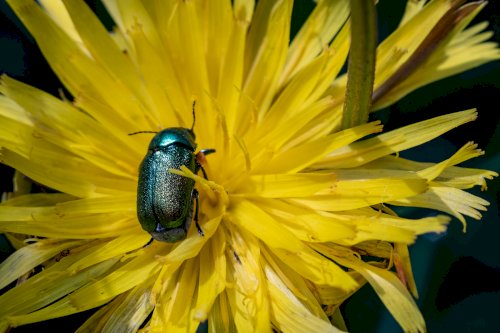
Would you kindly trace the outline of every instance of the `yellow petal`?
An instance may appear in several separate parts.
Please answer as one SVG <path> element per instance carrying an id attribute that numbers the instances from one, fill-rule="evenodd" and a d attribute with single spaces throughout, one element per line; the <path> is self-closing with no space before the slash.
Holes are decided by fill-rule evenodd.
<path id="1" fill-rule="evenodd" d="M 348 271 L 349 274 L 357 284 L 357 288 L 349 291 L 341 290 L 337 288 L 329 286 L 323 285 L 315 285 L 314 290 L 318 295 L 321 301 L 321 304 L 339 306 L 346 300 L 361 288 L 366 282 L 362 275 L 355 271 Z"/>
<path id="2" fill-rule="evenodd" d="M 312 93 L 308 98 L 308 102 L 315 101 L 321 97 L 330 85 L 333 79 L 338 75 L 345 63 L 349 52 L 350 42 L 350 24 L 349 20 L 340 31 L 339 31 L 330 45 L 324 52 L 333 53 L 333 56 L 323 69 L 321 77 Z"/>
<path id="3" fill-rule="evenodd" d="M 136 332 L 142 325 L 144 321 L 151 312 L 153 308 L 153 306 L 150 301 L 151 284 L 146 283 L 137 286 L 129 292 L 123 300 L 113 310 L 108 319 L 103 327 L 103 332 L 109 331 L 118 332 Z"/>
<path id="4" fill-rule="evenodd" d="M 486 179 L 492 179 L 498 176 L 496 172 L 488 170 L 469 168 L 451 166 L 443 170 L 437 179 L 441 184 L 460 189 L 466 189 L 480 185 L 482 190 L 486 190 Z M 434 163 L 422 163 L 409 160 L 394 156 L 387 156 L 374 161 L 364 166 L 370 168 L 383 168 L 399 170 L 418 171 L 434 166 Z"/>
<path id="5" fill-rule="evenodd" d="M 430 3 L 412 17 L 406 24 L 402 25 L 381 43 L 377 49 L 377 60 L 378 64 L 376 72 L 376 86 L 385 80 L 401 66 L 415 51 L 432 29 L 449 10 L 454 4 L 446 0 L 431 1 Z M 397 49 L 401 49 L 405 51 L 402 57 L 394 61 L 393 54 Z"/>
<path id="6" fill-rule="evenodd" d="M 444 171 L 438 179 L 440 183 L 447 186 L 459 189 L 468 189 L 479 185 L 483 191 L 487 189 L 486 179 L 493 179 L 494 177 L 498 177 L 498 173 L 489 170 L 468 168 L 454 167 L 450 167 Z"/>
<path id="7" fill-rule="evenodd" d="M 227 53 L 229 49 L 236 51 L 233 55 L 235 61 L 242 61 L 241 54 L 237 51 L 238 47 L 234 48 L 238 43 L 233 44 L 229 42 L 233 35 L 232 29 L 237 27 L 234 25 L 232 8 L 231 3 L 223 0 L 216 0 L 211 2 L 211 6 L 206 6 L 203 8 L 196 7 L 202 28 L 203 38 L 206 41 L 205 46 L 206 51 L 205 55 L 210 87 L 210 91 L 217 91 L 220 86 L 220 81 L 223 77 L 221 69 L 224 63 L 222 59 Z"/>
<path id="8" fill-rule="evenodd" d="M 190 228 L 186 239 L 174 246 L 174 247 L 166 256 L 158 257 L 159 260 L 164 263 L 170 263 L 181 262 L 190 258 L 197 256 L 203 247 L 215 233 L 221 221 L 222 216 L 218 216 L 208 221 L 204 222 L 200 222 L 200 226 L 204 232 L 204 236 L 199 235 L 196 228 Z"/>
<path id="9" fill-rule="evenodd" d="M 133 193 L 129 194 L 94 198 L 90 198 L 60 202 L 55 205 L 55 212 L 57 215 L 69 217 L 70 216 L 79 216 L 93 214 L 119 212 L 126 213 L 130 213 L 130 215 L 135 215 L 136 211 L 135 207 L 136 201 L 136 194 Z M 20 204 L 14 204 L 17 206 L 23 206 Z"/>
<path id="10" fill-rule="evenodd" d="M 121 303 L 126 295 L 124 294 L 117 297 L 113 300 L 107 304 L 103 306 L 96 311 L 74 332 L 76 333 L 89 333 L 100 332 L 106 324 L 109 319 L 117 308 Z"/>
<path id="11" fill-rule="evenodd" d="M 6 318 L 11 322 L 11 326 L 16 326 L 28 324 L 70 315 L 79 312 L 79 310 L 72 306 L 69 299 L 69 295 L 60 300 L 40 310 L 23 315 L 17 315 Z M 117 305 L 118 299 L 117 302 L 112 305 Z M 119 297 L 119 298 L 121 302 L 121 297 Z"/>
<path id="12" fill-rule="evenodd" d="M 48 318 L 54 318 L 60 316 L 48 310 L 40 310 L 27 317 L 24 314 L 32 312 L 44 307 L 65 296 L 96 278 L 110 269 L 117 261 L 116 259 L 103 262 L 71 276 L 65 269 L 82 256 L 88 255 L 88 249 L 79 254 L 71 255 L 65 257 L 58 262 L 34 276 L 30 278 L 22 284 L 8 291 L 0 296 L 0 303 L 4 305 L 0 310 L 0 316 L 24 315 L 22 321 L 34 322 L 44 320 Z M 65 312 L 75 313 L 75 310 L 66 307 Z M 16 323 L 20 324 L 21 318 Z"/>
<path id="13" fill-rule="evenodd" d="M 0 139 L 1 148 L 0 153 L 2 155 L 9 149 L 25 158 L 25 159 L 29 157 L 30 150 L 33 139 L 32 139 L 35 134 L 31 127 L 0 116 L 2 135 Z M 6 161 L 2 161 L 2 163 L 7 164 Z"/>
<path id="14" fill-rule="evenodd" d="M 405 78 L 375 103 L 373 107 L 376 110 L 387 106 L 402 98 L 410 92 L 420 87 L 441 79 L 470 69 L 500 58 L 500 52 L 495 43 L 482 43 L 491 36 L 488 33 L 475 35 L 466 30 L 462 31 L 465 27 L 484 7 L 486 3 L 475 2 L 464 5 L 461 9 L 463 13 L 456 22 L 456 26 L 437 47 L 431 54 L 428 59 L 409 75 L 406 75 Z"/>
<path id="15" fill-rule="evenodd" d="M 471 109 L 437 117 L 410 125 L 385 133 L 379 135 L 373 138 L 351 144 L 335 151 L 329 154 L 319 162 L 314 165 L 318 168 L 347 168 L 359 166 L 389 154 L 405 150 L 414 147 L 431 140 L 448 131 L 463 124 L 476 119 L 477 115 L 476 109 Z"/>
<path id="16" fill-rule="evenodd" d="M 415 298 L 418 298 L 418 292 L 412 269 L 409 251 L 406 244 L 399 243 L 395 243 L 394 248 L 395 252 L 394 259 L 394 263 L 399 277 L 403 284 L 405 285 Z"/>
<path id="17" fill-rule="evenodd" d="M 52 143 L 82 156 L 88 157 L 91 161 L 101 159 L 108 160 L 107 169 L 111 170 L 122 169 L 122 176 L 124 171 L 129 173 L 134 170 L 127 164 L 135 164 L 138 158 L 142 157 L 145 149 L 120 131 L 118 135 L 114 132 L 83 112 L 67 101 L 58 99 L 51 95 L 40 90 L 15 80 L 6 76 L 2 76 L 0 90 L 7 96 L 17 103 L 23 110 L 9 108 L 10 117 L 17 114 L 29 116 L 27 120 L 19 118 L 15 119 L 34 128 L 37 123 L 36 130 L 43 139 L 51 141 Z M 79 126 L 79 130 L 75 131 L 73 127 L 76 122 Z M 106 141 L 106 145 L 101 144 Z M 128 169 L 123 170 L 124 166 Z"/>
<path id="18" fill-rule="evenodd" d="M 395 274 L 389 271 L 369 265 L 360 260 L 349 260 L 336 258 L 335 260 L 347 267 L 354 269 L 362 275 L 371 285 L 381 300 L 397 321 L 405 332 L 423 332 L 426 330 L 424 320 L 417 306 L 406 289 L 402 284 Z"/>
<path id="19" fill-rule="evenodd" d="M 144 83 L 151 97 L 151 101 L 154 105 L 151 110 L 154 115 L 159 121 L 152 124 L 148 130 L 159 130 L 176 125 L 188 126 L 187 117 L 183 116 L 188 112 L 180 112 L 180 111 L 192 106 L 186 102 L 192 96 L 188 96 L 182 86 L 182 80 L 174 80 L 164 81 L 164 77 L 177 77 L 173 63 L 164 58 L 171 56 L 170 54 L 164 55 L 149 42 L 140 26 L 134 26 L 129 30 L 128 35 L 135 47 L 136 66 L 138 67 L 143 78 Z M 137 140 L 151 140 L 151 136 Z"/>
<path id="20" fill-rule="evenodd" d="M 18 250 L 26 246 L 26 243 L 30 241 L 32 239 L 26 239 L 25 235 L 9 233 L 5 233 L 4 235 L 11 245 L 15 250 Z"/>
<path id="21" fill-rule="evenodd" d="M 401 18 L 400 26 L 403 25 L 413 17 L 419 12 L 421 11 L 426 1 L 427 0 L 417 0 L 413 1 L 407 1 L 405 10 L 402 20 Z"/>
<path id="22" fill-rule="evenodd" d="M 127 36 L 126 31 L 127 31 L 127 27 L 125 27 L 123 19 L 121 15 L 120 10 L 118 6 L 119 1 L 113 0 L 103 0 L 102 2 L 118 27 L 122 33 L 122 35 L 126 40 Z"/>
<path id="23" fill-rule="evenodd" d="M 372 215 L 367 215 L 365 211 L 358 214 L 352 214 L 357 211 L 349 211 L 344 213 L 327 214 L 323 213 L 325 216 L 343 223 L 351 227 L 355 232 L 354 237 L 344 238 L 332 239 L 333 242 L 347 246 L 351 246 L 369 240 L 382 240 L 390 242 L 399 242 L 407 244 L 413 243 L 417 235 L 433 232 L 439 233 L 446 231 L 446 226 L 450 219 L 445 216 L 439 216 L 420 219 L 406 219 L 376 212 L 372 212 Z"/>
<path id="24" fill-rule="evenodd" d="M 183 262 L 179 262 L 172 265 L 164 265 L 160 271 L 153 286 L 152 292 L 151 303 L 154 304 L 154 309 L 151 318 L 145 328 L 147 332 L 162 332 L 167 323 L 164 321 L 168 318 L 169 314 L 167 313 L 169 304 L 171 304 L 171 296 L 177 284 L 176 282 L 179 276 L 179 268 Z"/>
<path id="25" fill-rule="evenodd" d="M 260 262 L 260 248 L 258 239 L 243 232 L 238 232 L 236 228 L 229 228 L 229 235 L 228 239 L 230 246 L 234 251 L 226 247 L 226 257 L 232 264 L 228 266 L 228 286 L 226 290 L 232 315 L 237 330 L 243 332 L 271 332 L 269 301 L 267 293 L 267 282 L 263 274 Z"/>
<path id="26" fill-rule="evenodd" d="M 346 22 L 349 15 L 349 2 L 344 0 L 338 1 L 323 0 L 318 3 L 291 43 L 287 57 L 287 61 L 281 77 L 281 82 L 285 82 L 304 66 L 314 59 L 338 32 Z"/>
<path id="27" fill-rule="evenodd" d="M 308 107 L 320 98 L 330 83 L 340 70 L 347 56 L 349 47 L 349 28 L 344 28 L 336 38 L 331 48 L 326 49 L 317 57 L 305 66 L 281 89 L 276 101 L 272 105 L 266 114 L 262 125 L 259 129 L 256 136 L 261 141 L 265 143 L 271 140 L 267 138 L 267 133 L 273 133 L 275 128 L 284 126 L 302 110 Z"/>
<path id="28" fill-rule="evenodd" d="M 300 251 L 303 247 L 300 241 L 287 231 L 277 222 L 264 212 L 257 206 L 249 201 L 245 200 L 238 200 L 233 203 L 229 212 L 229 216 L 232 221 L 239 226 L 244 228 L 249 231 L 270 246 L 274 248 L 283 248 L 295 252 Z"/>
<path id="29" fill-rule="evenodd" d="M 83 43 L 78 33 L 75 28 L 70 16 L 65 7 L 62 1 L 41 0 L 40 3 L 44 9 L 57 24 L 73 39 L 79 43 Z"/>
<path id="30" fill-rule="evenodd" d="M 248 28 L 246 23 L 238 21 L 234 21 L 232 27 L 230 39 L 226 47 L 226 51 L 221 61 L 221 70 L 217 92 L 217 100 L 224 115 L 227 123 L 228 133 L 232 133 L 238 137 L 244 133 L 241 128 L 244 123 L 243 119 L 246 115 L 239 111 L 239 101 L 243 83 L 244 57 L 245 39 Z"/>
<path id="31" fill-rule="evenodd" d="M 342 332 L 326 321 L 319 318 L 308 310 L 285 285 L 276 274 L 270 266 L 265 266 L 265 273 L 268 280 L 269 291 L 269 295 L 271 299 L 272 308 L 272 312 L 279 329 L 286 332 Z"/>
<path id="32" fill-rule="evenodd" d="M 194 2 L 190 1 L 185 2 L 178 2 L 177 12 L 178 32 L 176 36 L 179 41 L 177 53 L 182 57 L 181 63 L 187 64 L 183 66 L 176 67 L 178 77 L 184 77 L 187 87 L 201 98 L 206 98 L 207 92 L 211 94 L 205 55 L 205 42 L 202 35 L 204 31 L 199 18 L 196 12 L 196 7 Z M 211 121 L 206 125 L 213 129 Z M 132 11 L 131 13 L 135 19 L 136 14 Z M 171 35 L 166 38 L 171 38 Z"/>
<path id="33" fill-rule="evenodd" d="M 394 241 L 401 242 L 407 244 L 413 244 L 416 238 L 416 234 L 410 230 L 403 229 L 396 226 L 389 225 L 375 221 L 368 223 L 364 220 L 362 220 L 358 223 L 354 222 L 353 224 L 357 227 L 358 231 L 356 235 L 352 240 L 348 239 L 344 240 L 338 240 L 337 243 L 345 245 L 358 244 L 361 242 L 373 240 Z"/>
<path id="34" fill-rule="evenodd" d="M 212 238 L 206 246 L 206 249 L 200 252 L 200 265 L 199 274 L 198 293 L 196 302 L 196 306 L 192 310 L 192 317 L 199 322 L 205 321 L 209 315 L 213 304 L 221 292 L 225 289 L 226 273 L 225 244 L 225 235 L 219 230 Z"/>
<path id="35" fill-rule="evenodd" d="M 76 29 L 83 40 L 86 47 L 92 55 L 95 60 L 102 64 L 103 67 L 114 76 L 116 80 L 123 82 L 129 89 L 140 96 L 142 102 L 148 106 L 148 97 L 146 92 L 135 67 L 129 57 L 120 50 L 117 44 L 113 42 L 108 32 L 95 15 L 82 1 L 63 1 Z M 147 117 L 152 113 L 145 113 L 144 116 Z"/>
<path id="36" fill-rule="evenodd" d="M 336 265 L 320 256 L 304 244 L 269 215 L 264 212 L 257 206 L 249 201 L 242 200 L 234 203 L 229 215 L 232 221 L 236 224 L 248 230 L 272 248 L 272 252 L 276 254 L 280 259 L 301 275 L 319 284 L 329 284 L 338 286 L 340 288 L 351 289 L 353 286 L 353 281 Z"/>
<path id="37" fill-rule="evenodd" d="M 273 258 L 274 256 L 268 252 L 265 248 L 262 248 L 263 252 L 263 257 L 265 258 L 264 267 L 269 265 L 279 279 L 281 283 L 285 285 L 293 295 L 295 295 L 300 302 L 313 314 L 320 319 L 328 322 L 328 318 L 323 309 L 316 296 L 312 291 L 310 287 L 310 281 L 306 280 L 292 269 L 284 264 L 280 261 Z"/>
<path id="38" fill-rule="evenodd" d="M 480 150 L 481 149 L 476 149 L 478 145 L 471 143 L 473 142 L 469 142 L 458 150 L 453 156 L 448 159 L 441 162 L 431 167 L 425 169 L 418 172 L 418 175 L 430 181 L 436 178 L 447 168 L 465 161 L 479 156 L 485 153 Z"/>
<path id="39" fill-rule="evenodd" d="M 128 233 L 141 233 L 142 231 L 137 223 L 135 218 L 118 213 L 87 215 L 72 217 L 57 216 L 53 207 L 20 207 L 2 206 L 0 209 L 0 230 L 4 232 L 27 233 L 46 237 L 83 239 L 106 238 Z"/>
<path id="40" fill-rule="evenodd" d="M 327 192 L 307 197 L 288 199 L 291 202 L 303 205 L 317 210 L 328 211 L 341 211 L 370 206 L 375 204 L 412 196 L 424 192 L 428 187 L 427 182 L 423 179 L 407 174 L 405 178 L 396 177 L 392 178 L 358 179 L 340 179 L 335 182 L 328 188 Z"/>
<path id="41" fill-rule="evenodd" d="M 1 320 L 0 318 L 0 332 L 8 332 L 11 326 L 10 325 L 6 318 L 2 318 Z"/>
<path id="42" fill-rule="evenodd" d="M 333 313 L 332 313 L 329 315 L 331 323 L 336 327 L 343 331 L 348 331 L 344 320 L 342 314 L 340 310 L 340 308 L 334 308 Z"/>
<path id="43" fill-rule="evenodd" d="M 237 195 L 253 196 L 257 196 L 269 198 L 278 198 L 307 196 L 312 195 L 332 185 L 335 181 L 335 174 L 301 173 L 296 174 L 281 174 L 259 175 L 251 176 L 249 180 L 245 182 L 245 188 L 239 191 L 244 193 Z"/>
<path id="44" fill-rule="evenodd" d="M 254 10 L 255 5 L 255 1 L 253 0 L 235 0 L 233 5 L 233 9 L 235 14 L 235 17 L 239 20 L 247 22 L 251 21 Z"/>
<path id="45" fill-rule="evenodd" d="M 42 10 L 36 3 L 26 0 L 20 1 L 10 1 L 10 5 L 35 38 L 45 57 L 65 86 L 77 100 L 85 96 L 90 96 L 110 105 L 111 112 L 107 113 L 89 109 L 85 110 L 99 120 L 104 120 L 104 124 L 109 125 L 109 130 L 115 130 L 119 133 L 126 134 L 137 130 L 137 127 L 146 128 L 147 124 L 143 109 L 134 94 L 126 89 L 121 82 L 112 79 L 108 73 L 80 49 Z"/>
<path id="46" fill-rule="evenodd" d="M 245 70 L 246 81 L 244 85 L 244 93 L 252 99 L 257 108 L 261 119 L 274 97 L 274 91 L 276 88 L 282 68 L 286 59 L 286 55 L 289 39 L 290 19 L 292 7 L 292 1 L 288 0 L 281 0 L 274 2 L 265 0 L 258 2 L 248 37 L 245 52 L 245 63 L 249 65 Z M 239 112 L 247 113 L 251 110 L 243 109 Z"/>
<path id="47" fill-rule="evenodd" d="M 195 301 L 194 296 L 197 288 L 198 282 L 196 278 L 198 274 L 199 266 L 199 258 L 195 258 L 190 260 L 186 260 L 180 269 L 177 277 L 174 281 L 175 285 L 173 289 L 165 293 L 163 302 L 164 312 L 164 325 L 161 331 L 176 332 L 195 332 L 199 325 L 200 321 L 191 315 L 191 309 Z"/>
<path id="48" fill-rule="evenodd" d="M 229 307 L 229 302 L 226 293 L 222 293 L 216 300 L 209 313 L 208 322 L 210 332 L 221 332 L 236 333 L 237 331 L 232 314 Z"/>
<path id="49" fill-rule="evenodd" d="M 332 215 L 326 216 L 306 207 L 302 207 L 297 205 L 289 204 L 280 200 L 260 200 L 256 201 L 261 208 L 267 212 L 284 227 L 295 235 L 299 239 L 303 241 L 314 242 L 322 242 L 346 240 L 354 239 L 358 233 L 356 225 L 351 225 L 347 219 L 343 219 Z"/>
<path id="50" fill-rule="evenodd" d="M 0 289 L 1 289 L 44 262 L 50 259 L 60 252 L 85 243 L 84 241 L 62 242 L 49 239 L 45 239 L 26 246 L 18 250 L 11 255 L 0 264 Z"/>
<path id="51" fill-rule="evenodd" d="M 330 97 L 326 97 L 319 100 L 306 107 L 295 110 L 287 110 L 288 117 L 277 127 L 274 123 L 272 129 L 265 132 L 259 132 L 260 138 L 258 134 L 256 139 L 268 146 L 270 142 L 275 149 L 281 149 L 286 150 L 286 147 L 290 147 L 297 146 L 299 143 L 308 141 L 303 137 L 307 135 L 309 139 L 313 133 L 309 133 L 309 129 L 312 123 L 320 116 L 326 114 L 335 114 L 337 109 L 331 109 L 335 101 Z M 320 128 L 315 128 L 313 132 L 319 137 Z M 325 126 L 325 121 L 320 125 Z M 333 122 L 327 123 L 332 125 Z M 340 110 L 338 116 L 340 118 Z"/>
<path id="52" fill-rule="evenodd" d="M 268 110 L 263 121 L 263 123 L 256 135 L 263 143 L 269 140 L 264 135 L 270 132 L 272 128 L 279 126 L 283 126 L 282 123 L 295 115 L 296 112 L 307 106 L 305 103 L 313 92 L 319 80 L 323 77 L 322 72 L 324 68 L 332 60 L 334 53 L 326 51 L 312 61 L 300 71 L 295 76 L 291 81 L 284 86 L 277 99 Z M 291 110 L 286 112 L 283 110 Z"/>
<path id="53" fill-rule="evenodd" d="M 377 61 L 375 73 L 374 91 L 406 62 L 440 19 L 441 19 L 452 6 L 451 2 L 447 0 L 437 0 L 431 2 L 411 18 L 406 24 L 402 25 L 383 41 L 377 48 Z M 332 83 L 328 93 L 343 101 L 346 87 L 347 76 L 343 75 Z"/>
<path id="54" fill-rule="evenodd" d="M 295 253 L 282 249 L 273 249 L 272 251 L 278 258 L 305 278 L 317 284 L 330 285 L 345 290 L 350 290 L 355 288 L 356 286 L 355 282 L 338 266 L 332 262 L 326 259 L 308 247 L 304 246 L 301 252 Z"/>
<path id="55" fill-rule="evenodd" d="M 36 207 L 42 207 L 51 206 L 68 201 L 74 199 L 74 197 L 63 193 L 35 193 L 31 194 L 26 194 L 20 195 L 6 201 L 0 202 L 0 206 L 13 206 Z"/>
<path id="56" fill-rule="evenodd" d="M 20 123 L 29 127 L 33 127 L 33 121 L 29 118 L 28 114 L 21 106 L 16 103 L 11 99 L 4 96 L 6 93 L 4 83 L 7 77 L 6 75 L 1 75 L 1 83 L 0 87 L 2 95 L 0 95 L 0 116 L 5 119 L 13 120 L 15 124 L 16 123 Z M 10 127 L 6 126 L 2 130 L 6 130 Z"/>
<path id="57" fill-rule="evenodd" d="M 343 105 L 339 105 L 334 98 L 331 103 L 326 111 L 319 114 L 311 120 L 303 125 L 293 138 L 292 137 L 282 149 L 285 151 L 290 148 L 298 146 L 302 144 L 320 139 L 333 133 L 341 131 L 341 122 L 343 107 Z"/>
<path id="58" fill-rule="evenodd" d="M 481 219 L 481 213 L 478 211 L 485 211 L 490 202 L 462 190 L 437 184 L 435 184 L 429 188 L 426 192 L 415 196 L 390 202 L 390 204 L 401 206 L 407 206 L 427 208 L 443 211 L 454 216 L 462 222 L 464 233 L 466 230 L 466 223 L 463 214 L 478 220 Z"/>
<path id="59" fill-rule="evenodd" d="M 42 142 L 37 142 L 37 148 L 33 149 L 28 159 L 8 149 L 4 149 L 0 151 L 0 157 L 4 163 L 14 168 L 34 180 L 56 190 L 79 197 L 94 197 L 106 194 L 116 194 L 123 191 L 130 192 L 134 192 L 136 187 L 135 181 L 116 176 L 96 167 L 84 160 L 54 146 L 50 144 Z M 86 169 L 86 173 L 82 174 L 81 169 Z"/>
<path id="60" fill-rule="evenodd" d="M 359 239 L 354 239 L 357 240 L 377 239 L 397 242 L 398 238 L 404 243 L 408 245 L 408 241 L 402 241 L 404 237 L 394 237 L 393 232 L 397 234 L 399 228 L 399 234 L 404 234 L 403 230 L 408 231 L 414 236 L 432 232 L 439 233 L 446 231 L 446 227 L 450 220 L 447 216 L 440 215 L 438 216 L 411 220 L 409 219 L 380 217 L 380 219 L 373 219 L 372 223 L 366 226 L 361 223 L 356 226 L 365 233 L 371 234 L 371 238 L 365 238 L 358 235 Z M 386 236 L 383 235 L 381 229 L 386 229 Z M 377 223 L 381 230 L 377 230 Z"/>
<path id="61" fill-rule="evenodd" d="M 70 266 L 67 269 L 71 274 L 106 260 L 117 257 L 124 256 L 128 253 L 140 248 L 148 243 L 151 237 L 146 233 L 142 233 L 140 234 L 125 234 L 107 242 L 96 248 L 94 253 L 75 262 Z"/>
<path id="62" fill-rule="evenodd" d="M 147 280 L 151 276 L 160 270 L 160 263 L 153 258 L 163 248 L 160 246 L 155 246 L 154 242 L 150 247 L 145 250 L 144 254 L 138 256 L 132 259 L 124 265 L 116 269 L 108 275 L 84 287 L 69 295 L 69 299 L 72 306 L 79 311 L 83 311 L 87 309 L 94 308 L 107 302 L 116 296 L 126 291 L 131 289 Z"/>
<path id="63" fill-rule="evenodd" d="M 311 165 L 317 161 L 323 159 L 328 154 L 333 151 L 365 136 L 371 134 L 381 131 L 381 127 L 379 122 L 374 122 L 344 130 L 340 132 L 328 135 L 319 139 L 308 142 L 278 153 L 270 160 L 266 159 L 261 156 L 257 156 L 259 163 L 251 163 L 256 165 L 253 171 L 255 173 L 291 173 L 299 171 Z"/>
<path id="64" fill-rule="evenodd" d="M 155 47 L 159 49 L 161 44 L 158 34 L 158 29 L 156 29 L 151 17 L 140 0 L 130 0 L 118 1 L 113 0 L 109 1 L 104 1 L 113 14 L 113 18 L 118 17 L 121 24 L 120 27 L 124 33 L 129 30 L 132 30 L 135 25 L 141 25 L 148 39 Z"/>

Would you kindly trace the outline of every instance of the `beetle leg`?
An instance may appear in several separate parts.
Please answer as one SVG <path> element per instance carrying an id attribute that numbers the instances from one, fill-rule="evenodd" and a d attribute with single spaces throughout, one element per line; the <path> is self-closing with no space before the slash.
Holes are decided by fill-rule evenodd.
<path id="1" fill-rule="evenodd" d="M 202 153 L 204 155 L 208 155 L 216 152 L 216 149 L 211 148 L 209 149 L 204 149 L 200 150 L 200 152 L 198 153 Z"/>
<path id="2" fill-rule="evenodd" d="M 198 230 L 198 233 L 202 236 L 204 236 L 204 233 L 200 226 L 198 222 L 199 205 L 199 201 L 198 192 L 196 189 L 193 189 L 193 192 L 194 198 L 196 202 L 195 214 L 194 216 L 195 224 Z"/>
<path id="3" fill-rule="evenodd" d="M 203 166 L 199 165 L 199 167 L 201 170 L 205 179 L 208 180 L 208 178 L 205 170 Z"/>
<path id="4" fill-rule="evenodd" d="M 209 154 L 215 153 L 217 151 L 214 149 L 201 149 L 196 155 L 196 174 L 201 168 L 204 178 L 208 180 L 207 174 L 204 168 L 203 167 L 203 163 L 207 162 L 206 161 L 205 156 Z"/>

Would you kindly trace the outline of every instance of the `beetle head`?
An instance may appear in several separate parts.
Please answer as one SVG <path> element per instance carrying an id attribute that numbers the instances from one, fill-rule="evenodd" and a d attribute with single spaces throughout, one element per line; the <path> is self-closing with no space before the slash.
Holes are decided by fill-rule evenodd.
<path id="1" fill-rule="evenodd" d="M 150 143 L 149 148 L 151 150 L 155 150 L 165 148 L 169 146 L 174 144 L 182 146 L 194 152 L 196 148 L 195 136 L 194 132 L 190 129 L 185 128 L 181 127 L 174 127 L 165 129 L 157 133 Z"/>

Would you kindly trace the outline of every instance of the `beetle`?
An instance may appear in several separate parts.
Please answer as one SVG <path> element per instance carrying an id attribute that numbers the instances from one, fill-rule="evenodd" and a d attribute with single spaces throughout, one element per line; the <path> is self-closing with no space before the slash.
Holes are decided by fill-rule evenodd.
<path id="1" fill-rule="evenodd" d="M 152 238 L 158 241 L 174 243 L 185 239 L 193 218 L 193 204 L 195 204 L 194 219 L 199 234 L 203 236 L 203 232 L 198 223 L 198 214 L 199 206 L 198 191 L 194 188 L 195 180 L 169 172 L 168 169 L 180 169 L 181 166 L 185 166 L 196 175 L 202 169 L 204 178 L 208 179 L 201 162 L 204 156 L 215 152 L 215 149 L 204 149 L 195 155 L 197 145 L 194 130 L 195 117 L 193 104 L 193 124 L 191 128 L 177 127 L 167 128 L 159 132 L 145 131 L 130 133 L 129 135 L 141 133 L 156 133 L 149 145 L 147 153 L 142 162 L 139 169 L 137 196 L 137 215 L 142 228 L 151 234 Z"/>

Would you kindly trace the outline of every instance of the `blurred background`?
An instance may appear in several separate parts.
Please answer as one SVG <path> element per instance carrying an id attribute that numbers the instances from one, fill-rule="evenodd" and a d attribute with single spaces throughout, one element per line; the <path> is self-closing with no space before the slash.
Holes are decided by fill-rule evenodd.
<path id="1" fill-rule="evenodd" d="M 410 249 L 415 277 L 420 297 L 417 301 L 426 321 L 429 332 L 490 332 L 498 330 L 498 312 L 500 301 L 500 217 L 498 204 L 500 196 L 500 179 L 488 181 L 488 190 L 483 192 L 476 189 L 472 192 L 491 202 L 488 211 L 483 213 L 482 221 L 468 220 L 467 233 L 462 233 L 462 226 L 458 220 L 453 219 L 447 232 L 441 235 L 423 235 Z M 480 116 L 475 122 L 464 125 L 420 147 L 401 153 L 402 157 L 420 161 L 437 162 L 447 158 L 467 142 L 473 140 L 486 152 L 485 156 L 466 162 L 463 166 L 493 170 L 500 173 L 500 62 L 497 61 L 456 76 L 433 83 L 410 94 L 396 104 L 372 115 L 374 119 L 380 119 L 388 130 L 440 115 L 476 107 Z M 4 0 L 0 0 L 0 72 L 59 96 L 62 85 L 50 69 L 30 35 L 14 15 Z M 399 332 L 400 328 L 387 311 L 371 288 L 367 285 L 341 307 L 350 332 Z M 405 6 L 403 1 L 380 0 L 378 8 L 379 41 L 383 39 L 397 27 Z M 32 332 L 64 327 L 67 332 L 73 332 L 89 316 L 88 312 L 44 323 L 17 328 L 12 332 Z M 493 41 L 500 42 L 500 1 L 491 1 L 472 23 L 478 23 L 486 20 L 490 22 L 489 30 L 494 32 Z M 295 0 L 292 34 L 296 32 L 314 6 L 312 0 Z M 0 164 L 0 192 L 11 191 L 13 170 Z M 113 25 L 102 4 L 97 0 L 86 1 L 109 28 Z M 436 213 L 423 210 L 406 208 L 397 210 L 402 216 L 421 217 Z M 0 238 L 0 262 L 13 251 L 4 238 Z"/>

